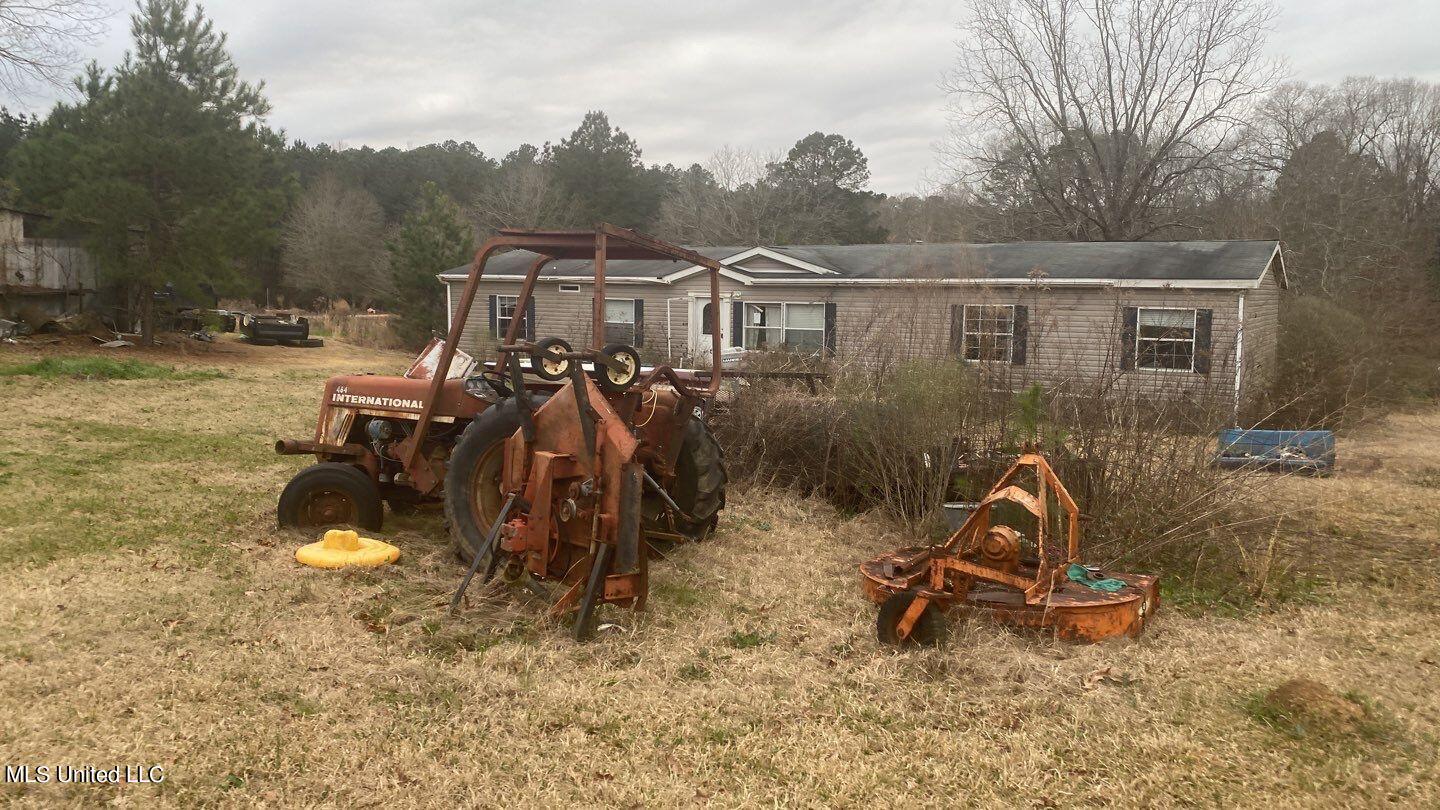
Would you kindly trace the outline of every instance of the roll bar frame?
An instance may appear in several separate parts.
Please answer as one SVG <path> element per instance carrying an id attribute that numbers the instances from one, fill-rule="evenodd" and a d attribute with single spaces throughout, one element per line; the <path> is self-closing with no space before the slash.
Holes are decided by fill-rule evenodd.
<path id="1" fill-rule="evenodd" d="M 402 445 L 404 465 L 419 491 L 432 492 L 440 482 L 421 450 L 429 431 L 432 417 L 489 260 L 502 250 L 523 249 L 538 254 L 528 269 L 516 302 L 516 314 L 526 312 L 539 274 L 549 262 L 564 259 L 593 259 L 595 293 L 592 303 L 591 347 L 579 353 L 599 366 L 611 359 L 601 354 L 604 333 L 606 265 L 608 259 L 665 259 L 688 262 L 708 270 L 713 318 L 720 318 L 719 278 L 724 265 L 699 253 L 638 232 L 603 223 L 590 230 L 541 230 L 503 229 L 480 245 L 471 264 L 459 304 L 453 317 L 414 432 Z M 664 379 L 691 396 L 711 399 L 720 388 L 723 364 L 721 329 L 712 328 L 711 369 L 708 387 L 702 389 L 685 384 L 669 366 L 656 368 L 637 384 L 642 390 Z M 497 367 L 504 367 L 510 353 L 524 349 L 516 342 L 523 317 L 512 317 L 499 352 Z"/>

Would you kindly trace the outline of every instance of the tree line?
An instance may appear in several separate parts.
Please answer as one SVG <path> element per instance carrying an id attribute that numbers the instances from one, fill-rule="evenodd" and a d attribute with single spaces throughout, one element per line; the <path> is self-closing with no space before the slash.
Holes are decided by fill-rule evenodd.
<path id="1" fill-rule="evenodd" d="M 263 85 L 240 78 L 223 33 L 189 0 L 142 0 L 130 18 L 132 49 L 111 69 L 90 62 L 73 82 L 76 99 L 59 103 L 43 118 L 0 110 L 0 191 L 10 204 L 51 214 L 56 232 L 79 233 L 139 318 L 147 341 L 153 330 L 154 290 L 170 285 L 198 301 L 202 287 L 229 297 L 274 298 L 302 306 L 333 299 L 400 310 L 409 335 L 417 341 L 443 320 L 434 291 L 434 273 L 465 262 L 476 239 L 501 227 L 549 228 L 590 227 L 602 220 L 692 243 L 853 242 L 884 239 L 872 210 L 866 157 L 843 136 L 817 132 L 800 140 L 785 156 L 766 160 L 736 153 L 710 167 L 645 164 L 637 142 L 600 111 L 589 112 L 570 135 L 556 143 L 524 144 L 496 159 L 469 142 L 450 141 L 408 149 L 347 148 L 289 140 L 271 125 Z M 53 23 L 84 10 L 88 26 L 69 35 L 93 37 L 99 6 L 86 0 L 56 0 L 17 22 L 0 14 L 0 33 L 17 42 L 20 22 L 37 52 L 29 64 L 39 78 L 52 78 L 69 43 L 42 35 L 66 33 Z M 28 64 L 5 57 L 0 77 L 17 84 Z"/>
<path id="2" fill-rule="evenodd" d="M 923 194 L 884 195 L 871 191 L 868 160 L 857 144 L 839 134 L 814 132 L 774 156 L 725 147 L 689 167 L 645 163 L 640 145 L 601 111 L 589 111 L 566 138 L 490 156 L 471 143 L 450 141 L 404 150 L 292 142 L 271 126 L 263 86 L 239 78 L 221 33 L 187 0 L 144 0 L 131 18 L 134 48 L 112 69 L 89 65 L 75 83 L 80 95 L 39 118 L 0 112 L 0 167 L 13 200 L 79 224 L 117 282 L 135 293 L 172 283 L 185 290 L 204 283 L 233 296 L 280 291 L 294 304 L 337 298 L 400 310 L 416 340 L 444 321 L 432 276 L 466 261 L 476 241 L 499 227 L 588 227 L 603 220 L 693 245 L 1039 240 L 1264 238 L 1282 240 L 1292 285 L 1322 321 L 1356 323 L 1412 349 L 1432 339 L 1440 258 L 1440 85 L 1412 79 L 1352 78 L 1329 86 L 1288 82 L 1264 50 L 1274 11 L 1264 0 L 969 0 L 954 67 L 944 82 L 954 128 L 941 153 L 945 183 Z"/>

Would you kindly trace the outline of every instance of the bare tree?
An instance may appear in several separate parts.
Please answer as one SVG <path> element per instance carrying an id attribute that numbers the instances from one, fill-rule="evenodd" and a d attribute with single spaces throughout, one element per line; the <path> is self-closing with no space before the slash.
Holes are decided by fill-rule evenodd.
<path id="1" fill-rule="evenodd" d="M 544 228 L 572 227 L 580 224 L 578 207 L 555 179 L 551 166 L 539 159 L 538 151 L 531 147 L 521 147 L 506 157 L 493 181 L 474 197 L 469 207 L 469 214 L 480 233 L 491 232 L 503 227 Z"/>
<path id="2" fill-rule="evenodd" d="M 751 151 L 726 146 L 712 154 L 705 164 L 687 170 L 662 204 L 656 228 L 660 235 L 685 244 L 706 245 L 740 245 L 785 243 L 796 210 L 802 203 L 794 186 L 770 182 L 768 167 L 780 160 L 780 156 L 763 156 Z"/>
<path id="3" fill-rule="evenodd" d="M 892 195 L 881 200 L 876 204 L 878 220 L 889 236 L 891 243 L 931 243 L 960 242 L 972 237 L 971 227 L 976 207 L 968 189 L 959 184 L 950 184 L 916 194 Z"/>
<path id="4" fill-rule="evenodd" d="M 384 237 L 384 213 L 375 198 L 364 189 L 348 184 L 329 173 L 322 176 L 306 190 L 284 223 L 281 236 L 286 282 L 299 289 L 315 291 L 328 298 L 343 298 L 357 304 L 383 298 L 390 293 Z"/>
<path id="5" fill-rule="evenodd" d="M 1056 229 L 1075 239 L 1143 239 L 1168 227 L 1187 225 L 1178 218 L 1183 186 L 1198 175 L 1224 169 L 1251 105 L 1275 80 L 1279 68 L 1261 56 L 1273 9 L 1263 0 L 972 0 L 956 67 L 945 82 L 952 97 L 953 142 L 948 155 L 971 177 L 1009 178 Z"/>
<path id="6" fill-rule="evenodd" d="M 80 60 L 78 45 L 92 42 L 104 31 L 104 22 L 112 12 L 102 0 L 0 0 L 0 88 L 13 96 L 19 96 L 41 84 L 61 85 Z"/>
<path id="7" fill-rule="evenodd" d="M 1363 293 L 1391 299 L 1386 310 L 1395 309 L 1395 290 L 1404 276 L 1434 263 L 1436 207 L 1440 191 L 1440 86 L 1409 79 L 1378 80 L 1370 77 L 1351 77 L 1336 85 L 1282 84 L 1259 109 L 1252 139 L 1255 167 L 1270 178 L 1273 190 L 1263 217 L 1273 236 L 1285 239 L 1291 276 L 1303 290 L 1333 295 Z"/>

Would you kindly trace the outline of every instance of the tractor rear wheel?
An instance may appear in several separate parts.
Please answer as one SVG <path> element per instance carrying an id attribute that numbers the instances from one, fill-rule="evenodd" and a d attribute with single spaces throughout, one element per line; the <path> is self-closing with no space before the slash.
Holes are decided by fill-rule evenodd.
<path id="1" fill-rule="evenodd" d="M 347 525 L 374 531 L 382 529 L 383 507 L 378 485 L 364 472 L 350 464 L 328 462 L 315 464 L 300 471 L 287 485 L 281 493 L 277 507 L 278 523 L 282 528 L 316 528 Z"/>
<path id="2" fill-rule="evenodd" d="M 463 562 L 471 562 L 481 546 L 503 504 L 505 495 L 502 488 L 505 442 L 522 426 L 519 402 L 511 397 L 488 409 L 472 421 L 463 432 L 449 460 L 445 483 L 445 513 L 450 527 L 453 549 Z M 531 393 L 532 404 L 537 410 L 547 397 Z"/>
<path id="3" fill-rule="evenodd" d="M 728 477 L 721 448 L 702 419 L 694 417 L 687 422 L 682 433 L 681 447 L 676 463 L 676 476 L 670 488 L 670 494 L 680 508 L 694 518 L 694 521 L 677 520 L 676 530 L 693 541 L 703 540 L 713 529 L 726 502 L 725 490 Z"/>

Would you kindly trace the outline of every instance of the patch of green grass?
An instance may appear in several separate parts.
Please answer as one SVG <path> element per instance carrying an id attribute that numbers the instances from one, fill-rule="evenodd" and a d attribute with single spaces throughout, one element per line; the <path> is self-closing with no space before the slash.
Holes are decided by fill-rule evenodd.
<path id="1" fill-rule="evenodd" d="M 726 640 L 729 645 L 737 649 L 750 649 L 766 645 L 774 641 L 777 636 L 773 633 L 766 633 L 756 630 L 736 630 L 729 634 Z"/>
<path id="2" fill-rule="evenodd" d="M 382 688 L 371 690 L 371 700 L 378 704 L 392 706 L 399 709 L 416 711 L 433 710 L 450 713 L 461 710 L 463 706 L 463 698 L 451 687 L 442 686 L 429 689 L 406 689 Z"/>
<path id="3" fill-rule="evenodd" d="M 682 608 L 691 608 L 700 605 L 704 600 L 704 596 L 700 590 L 684 583 L 669 581 L 656 584 L 652 590 L 656 598 Z"/>
<path id="4" fill-rule="evenodd" d="M 731 729 L 720 727 L 711 727 L 703 732 L 703 740 L 710 745 L 717 746 L 723 746 L 733 743 L 737 738 L 736 733 Z"/>
<path id="5" fill-rule="evenodd" d="M 231 772 L 221 782 L 222 789 L 229 790 L 243 788 L 246 783 L 245 779 Z"/>
<path id="6" fill-rule="evenodd" d="M 1255 692 L 1248 696 L 1242 705 L 1243 712 L 1257 723 L 1293 741 L 1308 741 L 1327 751 L 1340 752 L 1346 749 L 1369 756 L 1389 746 L 1404 746 L 1404 740 L 1398 723 L 1369 696 L 1351 690 L 1343 693 L 1342 697 L 1362 710 L 1361 718 L 1351 723 L 1337 725 L 1322 718 L 1291 714 L 1267 700 L 1265 691 Z"/>
<path id="7" fill-rule="evenodd" d="M 1253 616 L 1269 608 L 1287 604 L 1318 604 L 1325 601 L 1324 581 L 1314 576 L 1294 573 L 1273 576 L 1259 597 L 1236 575 L 1169 576 L 1161 578 L 1162 605 L 1191 616 L 1214 615 L 1238 618 Z"/>
<path id="8" fill-rule="evenodd" d="M 679 668 L 677 675 L 681 680 L 690 681 L 701 681 L 708 680 L 710 673 L 706 667 L 697 663 L 687 663 Z"/>
<path id="9" fill-rule="evenodd" d="M 30 363 L 0 367 L 0 377 L 29 376 L 45 379 L 69 378 L 98 381 L 113 380 L 211 380 L 225 377 L 224 373 L 214 370 L 183 370 L 128 358 L 119 359 L 104 357 L 48 357 Z"/>
<path id="10" fill-rule="evenodd" d="M 55 418 L 37 420 L 31 428 L 32 441 L 13 450 L 4 460 L 5 487 L 0 487 L 0 524 L 12 528 L 0 545 L 0 553 L 15 562 L 45 563 L 58 558 L 125 548 L 140 549 L 158 542 L 174 542 L 198 563 L 224 551 L 226 530 L 275 496 L 265 478 L 278 462 L 266 439 L 242 435 L 126 425 L 94 420 Z M 225 475 L 236 469 L 255 470 L 254 480 L 239 484 Z"/>
<path id="11" fill-rule="evenodd" d="M 293 716 L 304 717 L 314 716 L 322 713 L 325 707 L 319 702 L 293 692 L 281 691 L 271 691 L 264 696 L 267 701 L 288 709 Z"/>
<path id="12" fill-rule="evenodd" d="M 1244 713 L 1257 723 L 1292 739 L 1303 739 L 1308 733 L 1305 725 L 1296 718 L 1267 702 L 1265 692 L 1261 691 L 1252 694 L 1247 698 L 1242 707 Z"/>

